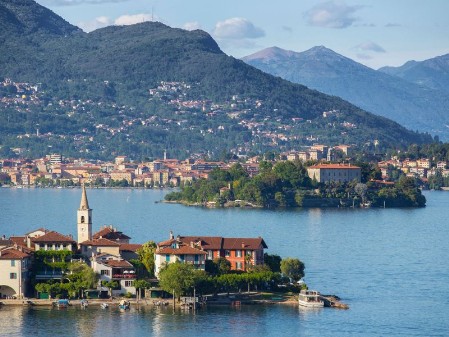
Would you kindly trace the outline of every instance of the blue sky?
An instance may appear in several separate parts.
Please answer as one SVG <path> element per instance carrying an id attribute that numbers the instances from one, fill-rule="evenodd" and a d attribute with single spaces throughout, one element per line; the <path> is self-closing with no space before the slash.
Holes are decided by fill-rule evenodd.
<path id="1" fill-rule="evenodd" d="M 268 47 L 277 46 L 281 48 L 300 52 L 318 45 L 323 45 L 356 61 L 376 69 L 385 65 L 398 66 L 410 60 L 422 60 L 449 53 L 449 0 L 348 0 L 344 1 L 290 0 L 189 0 L 36 0 L 42 5 L 49 8 L 69 22 L 80 27 L 87 32 L 109 25 L 122 25 L 154 20 L 173 27 L 188 29 L 201 29 L 211 34 L 225 53 L 239 58 Z"/>

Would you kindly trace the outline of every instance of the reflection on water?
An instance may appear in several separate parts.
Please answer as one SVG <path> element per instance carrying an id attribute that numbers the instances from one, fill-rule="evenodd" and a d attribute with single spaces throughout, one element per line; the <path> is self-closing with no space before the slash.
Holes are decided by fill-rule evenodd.
<path id="1" fill-rule="evenodd" d="M 89 203 L 93 210 L 94 230 L 98 230 L 102 224 L 114 224 L 136 242 L 143 242 L 147 240 L 161 241 L 167 238 L 169 230 L 181 235 L 263 237 L 269 248 L 266 252 L 284 257 L 297 257 L 305 262 L 307 285 L 326 294 L 336 294 L 351 307 L 345 311 L 325 308 L 319 311 L 304 311 L 295 306 L 243 307 L 239 309 L 225 308 L 209 308 L 196 314 L 145 307 L 122 313 L 112 306 L 108 311 L 90 307 L 84 311 L 77 307 L 62 311 L 46 308 L 0 308 L 0 335 L 17 336 L 46 335 L 89 336 L 121 335 L 128 336 L 155 335 L 163 337 L 221 335 L 228 336 L 257 335 L 265 336 L 292 335 L 323 336 L 344 336 L 348 335 L 381 336 L 392 335 L 449 336 L 449 305 L 449 283 L 447 279 L 449 198 L 449 192 L 426 192 L 428 207 L 417 209 L 318 209 L 288 211 L 282 210 L 206 209 L 159 203 L 164 193 L 160 191 L 126 190 L 88 190 Z M 0 220 L 0 235 L 23 234 L 41 226 L 67 234 L 76 232 L 76 210 L 79 206 L 80 190 L 46 189 L 26 190 L 0 189 L 0 202 L 2 213 Z"/>

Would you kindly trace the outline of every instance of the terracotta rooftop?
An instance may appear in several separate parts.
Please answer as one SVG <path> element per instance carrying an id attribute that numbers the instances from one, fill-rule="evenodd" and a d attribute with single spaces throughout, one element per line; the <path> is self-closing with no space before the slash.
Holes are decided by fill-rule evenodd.
<path id="1" fill-rule="evenodd" d="M 134 252 L 142 247 L 142 244 L 121 244 L 120 247 L 120 251 L 130 251 Z"/>
<path id="2" fill-rule="evenodd" d="M 35 238 L 32 239 L 32 242 L 37 243 L 44 243 L 49 242 L 54 243 L 52 242 L 63 243 L 75 243 L 75 241 L 71 237 L 63 235 L 59 233 L 54 231 L 51 231 L 39 237 Z"/>
<path id="3" fill-rule="evenodd" d="M 116 260 L 111 259 L 107 260 L 101 261 L 102 264 L 107 265 L 111 267 L 124 268 L 134 268 L 132 264 L 129 262 L 125 260 Z"/>
<path id="4" fill-rule="evenodd" d="M 206 252 L 203 251 L 199 249 L 188 246 L 181 246 L 178 248 L 174 248 L 168 247 L 162 248 L 156 251 L 157 254 L 162 254 L 181 255 L 206 255 Z"/>
<path id="5" fill-rule="evenodd" d="M 120 245 L 120 244 L 114 241 L 103 238 L 99 238 L 101 239 L 96 239 L 84 241 L 85 242 L 80 243 L 80 245 L 85 246 L 102 246 L 115 247 L 119 247 Z"/>
<path id="6" fill-rule="evenodd" d="M 111 240 L 117 240 L 115 239 L 124 240 L 128 240 L 131 238 L 130 237 L 122 233 L 122 232 L 110 227 L 105 227 L 93 235 L 93 239 L 97 239 L 101 237 L 104 238 Z"/>
<path id="7" fill-rule="evenodd" d="M 25 252 L 23 252 L 20 250 L 16 248 L 12 247 L 8 247 L 1 250 L 0 251 L 0 259 L 4 260 L 15 259 L 21 259 L 29 257 L 30 255 Z"/>
<path id="8" fill-rule="evenodd" d="M 242 249 L 255 250 L 259 249 L 262 245 L 263 248 L 268 248 L 265 242 L 262 238 L 235 238 L 213 237 L 201 236 L 197 237 L 193 236 L 179 236 L 180 241 L 186 245 L 190 245 L 191 241 L 195 244 L 198 243 L 205 250 L 222 250 L 220 249 L 233 250 Z"/>

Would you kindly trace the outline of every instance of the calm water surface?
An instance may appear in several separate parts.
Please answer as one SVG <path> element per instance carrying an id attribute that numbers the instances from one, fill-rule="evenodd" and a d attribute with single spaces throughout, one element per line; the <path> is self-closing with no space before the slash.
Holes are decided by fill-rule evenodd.
<path id="1" fill-rule="evenodd" d="M 279 211 L 231 209 L 206 209 L 159 203 L 166 192 L 147 190 L 98 190 L 87 190 L 90 206 L 93 210 L 94 232 L 104 224 L 112 224 L 132 238 L 132 242 L 161 241 L 167 239 L 170 229 L 177 235 L 262 236 L 269 246 L 268 253 L 300 258 L 306 265 L 306 281 L 310 287 L 325 293 L 337 294 L 350 306 L 350 310 L 323 309 L 318 311 L 306 311 L 290 306 L 247 307 L 237 310 L 226 308 L 209 308 L 194 315 L 148 308 L 122 313 L 114 309 L 106 311 L 94 307 L 84 311 L 73 308 L 63 312 L 44 308 L 0 308 L 0 335 L 17 336 L 39 335 L 48 336 L 59 334 L 70 336 L 128 335 L 191 336 L 215 335 L 238 336 L 249 334 L 260 336 L 296 335 L 307 336 L 449 336 L 449 228 L 449 192 L 425 192 L 428 206 L 422 209 L 342 209 Z M 1 188 L 0 193 L 0 235 L 20 235 L 42 226 L 66 234 L 76 234 L 76 210 L 79 206 L 81 191 L 77 189 L 13 189 Z"/>

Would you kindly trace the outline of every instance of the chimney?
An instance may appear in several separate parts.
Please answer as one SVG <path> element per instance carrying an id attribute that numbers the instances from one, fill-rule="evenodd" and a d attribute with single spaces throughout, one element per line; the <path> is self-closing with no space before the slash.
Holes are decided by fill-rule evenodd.
<path id="1" fill-rule="evenodd" d="M 191 240 L 190 245 L 193 249 L 194 247 L 194 242 L 192 241 Z"/>
<path id="2" fill-rule="evenodd" d="M 245 248 L 245 246 L 244 242 L 242 242 L 241 247 L 244 248 Z"/>
<path id="3" fill-rule="evenodd" d="M 174 239 L 173 231 L 170 231 L 169 234 L 169 239 L 172 240 Z"/>

